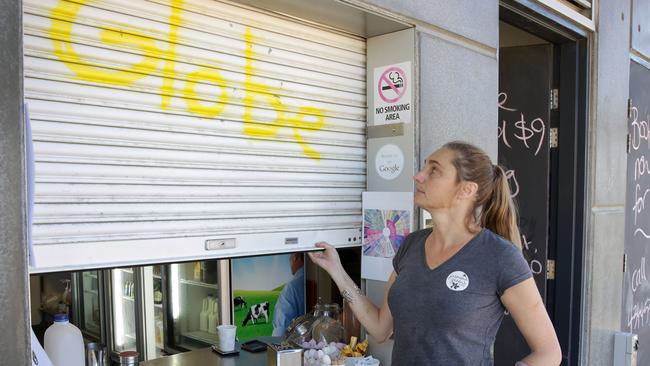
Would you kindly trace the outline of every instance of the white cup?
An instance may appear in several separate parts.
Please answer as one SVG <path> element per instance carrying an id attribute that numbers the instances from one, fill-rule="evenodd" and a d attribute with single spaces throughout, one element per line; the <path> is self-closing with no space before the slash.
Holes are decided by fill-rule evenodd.
<path id="1" fill-rule="evenodd" d="M 225 351 L 232 351 L 235 349 L 236 325 L 217 325 L 218 346 L 220 350 Z"/>

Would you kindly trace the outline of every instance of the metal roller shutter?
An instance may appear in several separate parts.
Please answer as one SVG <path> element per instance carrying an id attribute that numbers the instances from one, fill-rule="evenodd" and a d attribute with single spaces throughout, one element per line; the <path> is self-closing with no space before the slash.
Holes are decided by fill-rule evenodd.
<path id="1" fill-rule="evenodd" d="M 32 125 L 36 167 L 36 185 L 33 236 L 37 265 L 32 272 L 183 260 L 203 257 L 234 256 L 281 252 L 309 247 L 318 239 L 353 245 L 360 241 L 361 192 L 365 189 L 366 119 L 365 40 L 314 24 L 232 3 L 203 0 L 100 0 L 92 1 L 24 0 L 25 93 Z M 235 239 L 236 247 L 206 251 L 206 239 Z"/>

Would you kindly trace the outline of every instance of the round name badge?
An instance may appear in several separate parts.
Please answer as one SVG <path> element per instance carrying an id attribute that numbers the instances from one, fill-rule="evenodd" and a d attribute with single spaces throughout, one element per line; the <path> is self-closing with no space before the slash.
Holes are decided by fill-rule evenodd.
<path id="1" fill-rule="evenodd" d="M 403 153 L 399 147 L 393 144 L 387 144 L 380 148 L 376 155 L 375 162 L 375 167 L 377 172 L 380 177 L 386 180 L 391 180 L 397 178 L 402 172 L 404 165 L 404 157 Z"/>
<path id="2" fill-rule="evenodd" d="M 455 271 L 448 275 L 446 280 L 446 284 L 449 289 L 453 291 L 463 291 L 468 287 L 469 283 L 469 279 L 466 273 L 459 271 Z"/>

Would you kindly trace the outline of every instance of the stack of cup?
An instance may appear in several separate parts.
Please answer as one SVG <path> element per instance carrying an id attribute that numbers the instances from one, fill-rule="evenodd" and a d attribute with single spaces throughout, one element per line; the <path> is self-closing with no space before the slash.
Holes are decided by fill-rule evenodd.
<path id="1" fill-rule="evenodd" d="M 232 325 L 218 325 L 217 328 L 217 334 L 218 340 L 217 345 L 220 350 L 226 352 L 234 351 L 235 349 L 236 326 Z"/>
<path id="2" fill-rule="evenodd" d="M 106 351 L 106 347 L 104 345 L 97 343 L 91 342 L 86 344 L 86 366 L 108 366 L 108 359 Z"/>

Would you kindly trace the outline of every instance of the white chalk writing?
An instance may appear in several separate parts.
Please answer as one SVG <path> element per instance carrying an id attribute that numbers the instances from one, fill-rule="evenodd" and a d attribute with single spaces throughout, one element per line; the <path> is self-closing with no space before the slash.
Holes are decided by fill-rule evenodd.
<path id="1" fill-rule="evenodd" d="M 650 298 L 646 298 L 643 302 L 634 304 L 631 309 L 628 313 L 628 320 L 627 325 L 630 331 L 633 331 L 641 328 L 647 326 L 650 319 L 647 315 L 650 310 Z"/>
<path id="2" fill-rule="evenodd" d="M 537 155 L 542 146 L 544 140 L 545 132 L 545 126 L 544 121 L 540 118 L 536 118 L 529 123 L 530 128 L 526 126 L 527 123 L 524 118 L 524 114 L 520 112 L 521 118 L 519 121 L 515 122 L 515 127 L 520 129 L 521 134 L 519 135 L 515 134 L 515 137 L 523 142 L 526 147 L 530 148 L 527 141 L 536 135 L 536 133 L 539 133 L 539 140 L 537 148 L 534 155 Z"/>
<path id="3" fill-rule="evenodd" d="M 641 187 L 638 183 L 635 189 L 635 202 L 633 207 L 634 215 L 634 220 L 635 226 L 637 223 L 637 215 L 643 212 L 645 208 L 645 200 L 648 194 L 649 192 L 650 194 L 650 189 L 646 189 L 643 194 L 644 195 L 640 195 Z"/>
<path id="4" fill-rule="evenodd" d="M 531 270 L 533 273 L 534 274 L 541 274 L 543 270 L 543 268 L 542 263 L 538 260 L 532 260 L 530 263 Z"/>
<path id="5" fill-rule="evenodd" d="M 633 149 L 637 151 L 640 147 L 643 140 L 645 141 L 650 149 L 650 129 L 648 125 L 648 119 L 639 121 L 639 117 L 638 108 L 634 105 L 631 110 L 632 116 L 632 126 L 631 143 Z"/>
<path id="6" fill-rule="evenodd" d="M 645 155 L 642 155 L 635 160 L 634 169 L 634 175 L 635 181 L 642 177 L 643 175 L 648 174 L 650 175 L 650 166 L 649 162 L 645 157 Z"/>
<path id="7" fill-rule="evenodd" d="M 506 120 L 503 120 L 501 126 L 498 126 L 497 129 L 498 134 L 497 135 L 498 139 L 500 138 L 503 142 L 508 148 L 511 148 L 507 138 L 507 134 L 505 133 L 506 127 Z"/>
<path id="8" fill-rule="evenodd" d="M 504 104 L 506 103 L 507 99 L 507 94 L 504 92 L 502 92 L 498 94 L 498 107 L 501 109 L 509 111 L 516 111 L 516 109 L 505 107 Z"/>
<path id="9" fill-rule="evenodd" d="M 530 250 L 530 244 L 532 244 L 532 241 L 528 241 L 525 235 L 522 234 L 522 244 L 525 250 Z"/>
<path id="10" fill-rule="evenodd" d="M 634 233 L 635 235 L 639 234 L 643 236 L 647 239 L 650 239 L 650 234 L 646 233 L 643 229 L 639 228 L 636 228 Z"/>
<path id="11" fill-rule="evenodd" d="M 544 120 L 540 117 L 536 118 L 529 122 L 525 118 L 524 113 L 520 111 L 520 119 L 514 122 L 512 136 L 523 143 L 524 146 L 528 149 L 535 148 L 534 156 L 538 155 L 545 141 L 546 127 Z M 510 141 L 508 139 L 508 123 L 506 120 L 502 120 L 499 126 L 497 126 L 497 136 L 506 147 L 512 148 Z M 513 112 L 517 111 L 517 109 L 511 108 L 505 106 L 508 97 L 505 92 L 500 92 L 498 96 L 498 108 L 502 110 Z M 536 141 L 537 145 L 532 147 L 529 142 Z"/>
<path id="12" fill-rule="evenodd" d="M 632 290 L 634 293 L 638 289 L 640 285 L 646 282 L 647 282 L 646 271 L 646 267 L 645 263 L 646 261 L 645 257 L 642 257 L 641 262 L 641 264 L 639 268 L 633 271 L 632 276 L 632 285 L 631 283 Z"/>
<path id="13" fill-rule="evenodd" d="M 511 197 L 514 198 L 519 194 L 519 185 L 516 178 L 515 174 L 515 170 L 507 170 L 505 174 L 506 174 L 506 177 L 510 184 L 511 190 Z"/>

